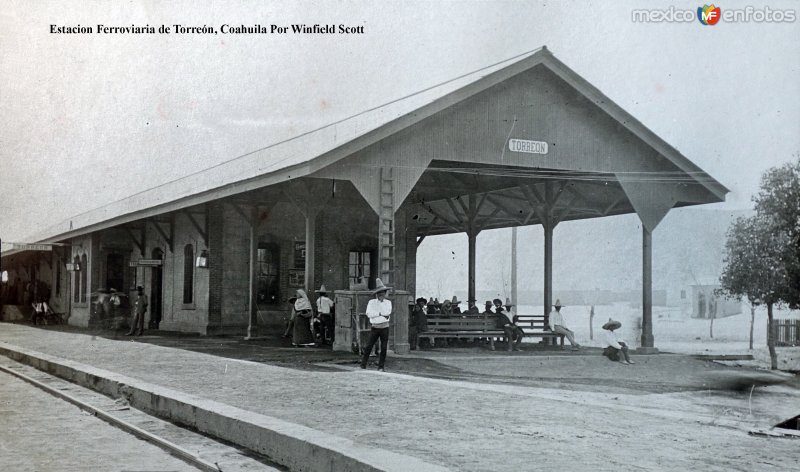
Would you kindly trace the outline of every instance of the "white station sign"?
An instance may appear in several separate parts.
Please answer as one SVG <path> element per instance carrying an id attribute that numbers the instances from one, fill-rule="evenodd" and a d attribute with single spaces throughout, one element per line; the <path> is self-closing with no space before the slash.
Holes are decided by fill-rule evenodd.
<path id="1" fill-rule="evenodd" d="M 43 244 L 21 243 L 12 243 L 12 247 L 17 250 L 36 251 L 52 251 L 52 244 Z"/>
<path id="2" fill-rule="evenodd" d="M 509 149 L 510 151 L 517 152 L 537 154 L 547 154 L 548 150 L 548 142 L 518 139 L 510 139 L 508 143 Z"/>

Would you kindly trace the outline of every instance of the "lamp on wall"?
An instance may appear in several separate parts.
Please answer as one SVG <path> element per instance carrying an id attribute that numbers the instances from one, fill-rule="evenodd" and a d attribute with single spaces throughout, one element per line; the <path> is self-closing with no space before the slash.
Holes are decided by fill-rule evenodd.
<path id="1" fill-rule="evenodd" d="M 206 250 L 202 250 L 200 255 L 196 258 L 196 267 L 201 268 L 208 268 L 208 251 Z"/>
<path id="2" fill-rule="evenodd" d="M 78 263 L 66 263 L 65 266 L 67 271 L 80 271 L 80 264 Z"/>

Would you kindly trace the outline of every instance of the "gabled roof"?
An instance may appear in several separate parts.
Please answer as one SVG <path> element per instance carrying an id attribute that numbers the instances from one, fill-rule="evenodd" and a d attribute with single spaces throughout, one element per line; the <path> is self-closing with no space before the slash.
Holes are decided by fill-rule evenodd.
<path id="1" fill-rule="evenodd" d="M 29 240 L 45 242 L 57 241 L 210 201 L 308 175 L 518 74 L 540 65 L 546 67 L 650 146 L 722 200 L 728 190 L 651 131 L 543 48 L 509 59 L 429 88 L 288 140 L 282 141 L 153 188 L 144 190 L 126 198 L 75 216 L 70 219 L 50 227 Z"/>

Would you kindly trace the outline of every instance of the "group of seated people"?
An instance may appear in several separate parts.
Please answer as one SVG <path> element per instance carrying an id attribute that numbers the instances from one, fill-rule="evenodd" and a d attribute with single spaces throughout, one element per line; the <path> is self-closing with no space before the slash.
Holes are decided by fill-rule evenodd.
<path id="1" fill-rule="evenodd" d="M 465 315 L 480 314 L 479 310 L 475 305 L 475 299 L 469 299 L 467 308 L 462 311 L 462 308 L 460 307 L 461 301 L 458 300 L 457 296 L 453 296 L 452 299 L 446 299 L 442 302 L 439 302 L 438 298 L 432 297 L 427 300 L 423 298 L 417 299 L 417 303 L 419 304 L 421 299 L 424 302 L 420 308 L 428 315 L 436 314 L 445 316 L 449 315 L 460 314 Z"/>
<path id="2" fill-rule="evenodd" d="M 516 317 L 511 317 L 512 302 L 507 298 L 505 304 L 499 298 L 485 302 L 484 311 L 480 312 L 476 306 L 474 299 L 468 300 L 468 308 L 463 313 L 460 309 L 458 300 L 455 295 L 451 300 L 446 300 L 441 304 L 433 297 L 429 300 L 422 298 L 416 299 L 409 320 L 409 339 L 412 351 L 417 345 L 417 334 L 428 330 L 427 321 L 428 316 L 476 315 L 491 316 L 495 317 L 495 325 L 498 330 L 503 330 L 508 343 L 508 351 L 519 351 L 521 342 L 524 336 L 522 328 L 516 325 Z M 602 327 L 605 333 L 602 339 L 603 355 L 614 361 L 618 361 L 623 364 L 634 364 L 628 353 L 628 346 L 616 332 L 621 326 L 621 322 L 610 319 Z M 562 306 L 560 300 L 556 300 L 552 310 L 548 316 L 548 327 L 552 332 L 564 335 L 570 343 L 574 351 L 580 350 L 581 346 L 575 340 L 575 333 L 566 326 L 561 310 Z"/>
<path id="3" fill-rule="evenodd" d="M 478 315 L 495 317 L 495 325 L 497 329 L 502 329 L 508 341 L 508 351 L 520 350 L 519 346 L 525 333 L 508 316 L 513 305 L 507 297 L 505 304 L 500 298 L 485 302 L 484 311 L 480 311 L 476 304 L 476 300 L 472 298 L 468 300 L 466 310 L 462 311 L 460 307 L 460 302 L 457 297 L 453 295 L 452 300 L 446 299 L 441 304 L 434 296 L 427 300 L 423 298 L 418 298 L 409 319 L 409 338 L 412 349 L 416 349 L 418 333 L 427 331 L 427 316 Z M 455 341 L 448 339 L 448 344 Z"/>

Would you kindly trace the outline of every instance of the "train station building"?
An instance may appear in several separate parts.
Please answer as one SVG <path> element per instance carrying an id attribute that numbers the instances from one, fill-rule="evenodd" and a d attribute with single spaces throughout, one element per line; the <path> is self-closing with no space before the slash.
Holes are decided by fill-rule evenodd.
<path id="1" fill-rule="evenodd" d="M 136 285 L 142 285 L 150 298 L 150 327 L 170 331 L 257 336 L 282 328 L 287 316 L 287 300 L 300 287 L 312 294 L 322 283 L 342 301 L 362 289 L 359 276 L 372 288 L 377 277 L 393 288 L 395 311 L 401 312 L 415 291 L 417 246 L 430 236 L 462 232 L 469 241 L 469 278 L 463 282 L 474 297 L 476 236 L 483 230 L 541 224 L 545 237 L 543 259 L 528 262 L 544 272 L 544 314 L 552 306 L 552 255 L 554 228 L 563 221 L 636 213 L 641 220 L 643 265 L 630 271 L 642 271 L 643 348 L 652 347 L 652 233 L 671 208 L 723 201 L 728 190 L 543 48 L 533 53 L 450 81 L 284 142 L 278 143 L 54 225 L 30 241 L 44 246 L 15 248 L 2 254 L 2 269 L 10 271 L 9 283 L 37 281 L 48 286 L 47 296 L 53 309 L 69 313 L 69 323 L 78 326 L 106 326 L 112 322 L 105 311 L 93 309 L 93 300 L 112 291 L 133 298 Z M 360 309 L 356 297 L 337 308 L 337 336 L 349 329 L 350 312 Z M 394 334 L 394 350 L 405 351 L 404 316 L 398 313 Z"/>

